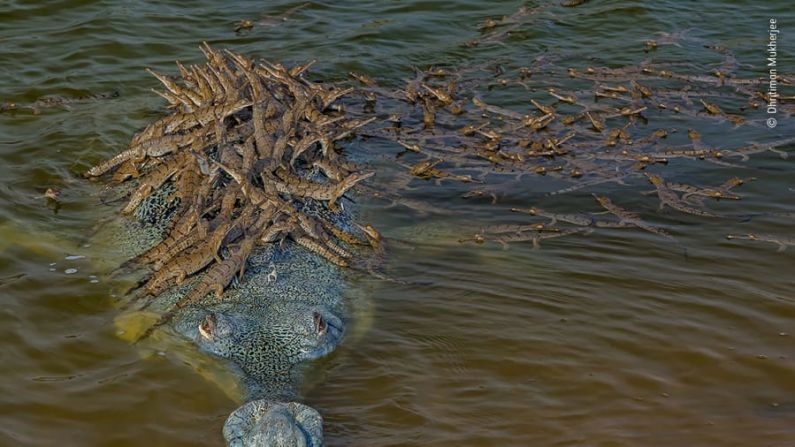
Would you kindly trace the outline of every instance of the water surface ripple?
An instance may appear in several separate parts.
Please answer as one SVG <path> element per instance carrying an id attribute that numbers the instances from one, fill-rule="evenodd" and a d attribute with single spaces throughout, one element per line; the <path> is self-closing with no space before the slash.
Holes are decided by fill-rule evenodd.
<path id="1" fill-rule="evenodd" d="M 375 203 L 363 203 L 364 214 L 394 242 L 389 261 L 389 274 L 422 280 L 419 286 L 357 280 L 351 285 L 372 300 L 371 327 L 318 364 L 306 388 L 306 401 L 324 415 L 328 445 L 411 446 L 783 446 L 795 444 L 795 313 L 792 272 L 794 249 L 776 253 L 774 245 L 726 242 L 725 233 L 774 233 L 792 237 L 792 215 L 710 222 L 655 209 L 627 189 L 607 187 L 621 203 L 635 203 L 680 238 L 680 246 L 643 232 L 612 231 L 543 243 L 541 249 L 458 244 L 457 238 L 474 233 L 477 226 L 503 219 L 488 202 L 451 201 L 460 192 L 418 183 L 417 196 L 439 192 L 437 203 L 455 210 L 455 215 L 415 215 Z M 75 174 L 124 146 L 134 132 L 156 117 L 163 102 L 148 90 L 158 85 L 143 69 L 174 73 L 173 61 L 199 62 L 201 41 L 289 63 L 317 58 L 316 77 L 342 79 L 353 69 L 396 85 L 411 74 L 411 67 L 496 61 L 518 67 L 542 54 L 615 66 L 643 61 L 643 41 L 690 28 L 693 36 L 735 49 L 743 76 L 763 76 L 767 20 L 776 16 L 787 34 L 795 28 L 789 1 L 594 2 L 530 22 L 504 41 L 467 48 L 461 44 L 478 37 L 477 24 L 485 18 L 513 13 L 522 1 L 314 1 L 282 23 L 264 23 L 241 35 L 233 32 L 236 21 L 281 13 L 302 2 L 121 1 L 63 0 L 35 1 L 7 0 L 0 5 L 0 102 L 31 103 L 43 96 L 119 95 L 110 99 L 79 101 L 64 107 L 0 112 L 0 336 L 4 361 L 0 362 L 0 445 L 50 446 L 220 445 L 223 420 L 238 405 L 216 384 L 172 352 L 142 352 L 118 338 L 111 286 L 101 273 L 118 260 L 85 244 L 93 224 L 114 214 L 116 207 L 98 205 L 95 187 Z M 719 205 L 728 212 L 795 212 L 792 160 L 769 153 L 756 156 L 739 172 L 677 171 L 677 181 L 707 182 L 735 175 L 759 177 L 743 188 L 743 202 Z M 783 122 L 775 132 L 759 127 L 734 133 L 698 128 L 716 146 L 737 146 L 742 141 L 794 134 L 793 123 Z M 504 207 L 527 206 L 545 180 L 536 178 L 503 194 Z M 779 60 L 784 72 L 795 72 L 792 43 L 784 39 Z M 589 194 L 558 197 L 557 206 L 593 204 Z M 521 99 L 495 92 L 495 101 L 506 107 L 528 107 Z M 49 186 L 62 190 L 57 207 L 41 197 Z M 671 45 L 664 50 L 687 62 L 687 51 Z M 385 149 L 372 142 L 372 154 Z"/>

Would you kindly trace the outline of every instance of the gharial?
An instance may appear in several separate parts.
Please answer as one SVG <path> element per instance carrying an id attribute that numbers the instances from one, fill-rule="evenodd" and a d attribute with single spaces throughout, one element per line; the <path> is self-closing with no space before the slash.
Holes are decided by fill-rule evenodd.
<path id="1" fill-rule="evenodd" d="M 379 234 L 372 226 L 356 224 L 351 210 L 343 207 L 340 199 L 356 184 L 374 175 L 344 159 L 335 143 L 373 120 L 368 118 L 349 119 L 334 103 L 351 89 L 331 88 L 307 80 L 304 74 L 312 62 L 290 68 L 265 61 L 255 61 L 232 51 L 218 51 L 205 44 L 202 48 L 208 63 L 186 67 L 178 62 L 181 81 L 152 72 L 167 89 L 159 93 L 174 111 L 136 134 L 127 149 L 86 171 L 87 178 L 111 175 L 119 190 L 134 180 L 124 212 L 132 215 L 118 238 L 134 257 L 123 266 L 123 270 L 149 269 L 126 307 L 159 311 L 161 318 L 140 337 L 147 338 L 159 327 L 169 327 L 207 353 L 225 361 L 240 375 L 246 403 L 230 415 L 222 431 L 229 445 L 317 446 L 322 444 L 322 419 L 316 411 L 298 402 L 295 390 L 302 364 L 332 352 L 345 332 L 345 314 L 341 296 L 343 267 L 372 266 L 369 257 Z"/>

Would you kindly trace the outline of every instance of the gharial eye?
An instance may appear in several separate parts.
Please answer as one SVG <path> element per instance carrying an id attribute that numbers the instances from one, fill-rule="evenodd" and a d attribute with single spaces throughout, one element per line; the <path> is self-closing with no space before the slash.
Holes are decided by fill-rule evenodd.
<path id="1" fill-rule="evenodd" d="M 327 329 L 327 325 L 325 321 L 322 317 L 317 311 L 313 313 L 314 322 L 314 326 L 317 334 L 320 335 L 324 335 Z"/>
<path id="2" fill-rule="evenodd" d="M 215 316 L 212 314 L 208 314 L 202 321 L 199 326 L 199 332 L 204 338 L 209 339 L 212 337 L 212 332 L 215 327 Z"/>

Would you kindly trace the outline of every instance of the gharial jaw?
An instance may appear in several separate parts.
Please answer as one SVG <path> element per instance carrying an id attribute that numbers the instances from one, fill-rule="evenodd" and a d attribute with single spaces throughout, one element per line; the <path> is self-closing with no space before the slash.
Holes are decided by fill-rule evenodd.
<path id="1" fill-rule="evenodd" d="M 262 399 L 246 403 L 233 412 L 228 418 L 223 427 L 223 435 L 229 447 L 318 447 L 323 445 L 323 419 L 317 411 L 303 404 L 295 402 L 275 402 Z"/>

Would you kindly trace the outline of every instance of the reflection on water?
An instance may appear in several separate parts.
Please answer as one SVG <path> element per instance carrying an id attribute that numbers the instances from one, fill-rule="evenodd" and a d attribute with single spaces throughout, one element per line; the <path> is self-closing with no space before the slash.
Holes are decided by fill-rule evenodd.
<path id="1" fill-rule="evenodd" d="M 755 232 L 792 236 L 792 214 L 712 221 L 654 209 L 654 201 L 642 202 L 630 191 L 606 189 L 666 226 L 681 242 L 677 245 L 650 233 L 604 229 L 593 234 L 543 242 L 537 251 L 528 244 L 458 244 L 484 224 L 505 222 L 510 207 L 555 206 L 563 213 L 594 202 L 588 193 L 544 199 L 545 178 L 533 177 L 498 190 L 498 199 L 458 200 L 463 190 L 414 180 L 407 198 L 435 200 L 456 213 L 418 213 L 361 199 L 364 216 L 389 238 L 389 275 L 417 280 L 416 284 L 381 283 L 371 279 L 352 279 L 352 292 L 368 295 L 373 308 L 361 314 L 369 330 L 347 340 L 333 356 L 320 362 L 307 381 L 306 400 L 324 415 L 329 445 L 788 445 L 793 435 L 795 383 L 792 342 L 795 332 L 791 272 L 793 248 L 778 253 L 774 245 L 725 240 L 725 234 Z M 96 187 L 74 175 L 125 144 L 133 132 L 151 120 L 162 102 L 147 90 L 157 85 L 142 68 L 171 72 L 173 60 L 198 63 L 200 41 L 289 62 L 318 58 L 317 76 L 340 80 L 352 69 L 399 84 L 413 65 L 475 63 L 496 60 L 510 67 L 543 54 L 594 59 L 603 65 L 622 65 L 644 59 L 644 41 L 655 38 L 669 57 L 687 60 L 687 48 L 662 33 L 692 28 L 689 35 L 735 49 L 743 76 L 761 76 L 768 17 L 787 23 L 787 2 L 700 2 L 697 8 L 670 0 L 641 5 L 628 2 L 591 2 L 574 9 L 553 8 L 498 39 L 476 31 L 485 18 L 513 14 L 521 2 L 313 2 L 276 25 L 266 20 L 245 32 L 233 31 L 241 20 L 281 14 L 302 2 L 237 2 L 222 9 L 210 2 L 96 2 L 67 0 L 36 3 L 10 2 L 0 7 L 1 102 L 31 105 L 42 97 L 85 98 L 79 101 L 2 111 L 0 120 L 0 295 L 3 299 L 0 329 L 3 346 L 0 445 L 220 445 L 220 426 L 236 404 L 217 383 L 212 368 L 167 343 L 162 351 L 142 352 L 120 339 L 107 270 L 117 262 L 111 249 L 86 246 L 95 223 L 114 215 L 114 206 L 100 206 Z M 743 201 L 716 205 L 727 213 L 795 212 L 790 160 L 769 152 L 754 156 L 737 171 L 677 172 L 680 181 L 723 180 L 732 175 L 759 179 L 742 187 Z M 737 146 L 736 134 L 697 129 L 710 144 Z M 395 150 L 374 142 L 365 150 L 380 163 Z M 741 135 L 749 141 L 770 136 L 769 129 L 755 128 Z M 789 50 L 779 53 L 783 71 L 795 71 Z M 792 135 L 793 127 L 782 114 L 777 135 Z M 56 206 L 43 197 L 48 187 L 60 190 Z M 118 90 L 119 97 L 90 98 Z M 514 100 L 496 95 L 503 106 Z M 462 45 L 480 38 L 478 46 Z"/>

